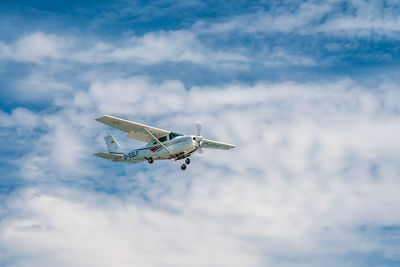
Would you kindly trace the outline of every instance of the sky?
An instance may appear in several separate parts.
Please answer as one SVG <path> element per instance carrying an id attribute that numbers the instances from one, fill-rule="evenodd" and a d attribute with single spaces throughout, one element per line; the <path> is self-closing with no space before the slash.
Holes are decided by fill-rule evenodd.
<path id="1" fill-rule="evenodd" d="M 400 266 L 400 145 L 400 3 L 394 0 L 376 1 L 359 0 L 216 1 L 62 1 L 2 0 L 0 7 L 0 266 L 257 266 Z M 112 132 L 123 147 L 139 147 L 142 143 L 126 138 L 123 133 L 95 121 L 99 117 L 106 114 L 185 134 L 195 134 L 194 121 L 202 121 L 204 137 L 235 144 L 236 148 L 228 151 L 206 150 L 203 157 L 191 155 L 192 162 L 184 172 L 174 161 L 132 164 L 117 163 L 94 157 L 93 153 L 106 151 L 103 137 Z"/>

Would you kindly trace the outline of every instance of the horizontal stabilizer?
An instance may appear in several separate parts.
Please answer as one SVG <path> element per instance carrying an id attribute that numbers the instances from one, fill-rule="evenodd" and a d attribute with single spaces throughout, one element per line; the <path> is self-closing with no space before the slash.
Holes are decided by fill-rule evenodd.
<path id="1" fill-rule="evenodd" d="M 107 159 L 115 160 L 118 159 L 119 159 L 123 156 L 121 155 L 114 154 L 103 152 L 98 152 L 100 153 L 96 153 L 93 155 Z"/>

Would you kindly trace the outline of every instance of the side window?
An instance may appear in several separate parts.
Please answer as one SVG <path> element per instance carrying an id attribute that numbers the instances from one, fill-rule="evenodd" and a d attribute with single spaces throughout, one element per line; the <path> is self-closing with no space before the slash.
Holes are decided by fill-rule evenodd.
<path id="1" fill-rule="evenodd" d="M 167 136 L 166 136 L 159 138 L 160 143 L 161 142 L 163 142 L 167 141 Z"/>

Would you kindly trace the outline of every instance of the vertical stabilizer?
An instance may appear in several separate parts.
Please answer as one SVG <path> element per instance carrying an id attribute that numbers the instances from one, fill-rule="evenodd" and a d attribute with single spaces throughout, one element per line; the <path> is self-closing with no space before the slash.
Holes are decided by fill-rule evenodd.
<path id="1" fill-rule="evenodd" d="M 116 154 L 122 154 L 127 151 L 125 150 L 127 149 L 122 148 L 118 143 L 114 137 L 111 134 L 105 137 L 104 137 L 109 153 Z"/>

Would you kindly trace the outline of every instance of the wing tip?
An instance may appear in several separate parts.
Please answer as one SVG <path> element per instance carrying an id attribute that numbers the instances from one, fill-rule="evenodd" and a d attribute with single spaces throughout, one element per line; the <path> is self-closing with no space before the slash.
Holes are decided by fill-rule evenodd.
<path id="1" fill-rule="evenodd" d="M 108 115 L 104 115 L 102 116 L 94 119 L 97 121 L 102 122 L 102 120 L 104 120 L 105 118 L 109 118 L 113 117 Z"/>
<path id="2" fill-rule="evenodd" d="M 100 122 L 101 122 L 101 120 L 105 117 L 103 116 L 93 119 Z"/>

